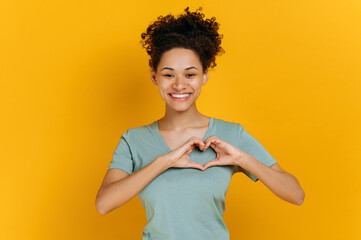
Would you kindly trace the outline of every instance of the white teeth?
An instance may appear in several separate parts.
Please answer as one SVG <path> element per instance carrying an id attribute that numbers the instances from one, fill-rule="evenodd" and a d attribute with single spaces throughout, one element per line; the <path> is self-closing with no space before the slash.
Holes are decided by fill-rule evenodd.
<path id="1" fill-rule="evenodd" d="M 172 97 L 179 98 L 185 98 L 189 96 L 191 94 L 171 94 Z"/>

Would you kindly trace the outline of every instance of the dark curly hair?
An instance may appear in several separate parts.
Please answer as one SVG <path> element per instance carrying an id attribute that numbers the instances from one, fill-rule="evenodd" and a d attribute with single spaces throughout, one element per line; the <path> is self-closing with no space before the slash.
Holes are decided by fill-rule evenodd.
<path id="1" fill-rule="evenodd" d="M 219 24 L 214 16 L 210 19 L 204 19 L 205 14 L 197 12 L 202 10 L 201 6 L 194 12 L 190 12 L 188 7 L 184 10 L 185 14 L 180 15 L 176 18 L 170 14 L 163 17 L 162 15 L 158 17 L 158 19 L 148 26 L 147 30 L 140 35 L 142 39 L 140 42 L 150 56 L 149 66 L 156 71 L 162 55 L 162 54 L 167 51 L 177 47 L 193 50 L 194 52 L 198 54 L 204 72 L 210 67 L 212 68 L 216 66 L 215 57 L 224 53 L 225 53 L 224 49 L 220 46 L 223 35 L 218 34 Z"/>

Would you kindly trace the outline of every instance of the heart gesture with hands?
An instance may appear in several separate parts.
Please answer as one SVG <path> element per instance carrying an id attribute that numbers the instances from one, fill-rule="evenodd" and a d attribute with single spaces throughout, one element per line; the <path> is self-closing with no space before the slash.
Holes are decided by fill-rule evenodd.
<path id="1" fill-rule="evenodd" d="M 213 160 L 208 162 L 204 165 L 204 170 L 205 170 L 209 167 L 217 165 L 238 165 L 240 159 L 248 158 L 248 154 L 231 144 L 221 139 L 216 136 L 211 136 L 205 140 L 205 145 L 202 150 L 206 150 L 209 146 L 213 148 L 217 155 L 216 159 Z"/>
<path id="2" fill-rule="evenodd" d="M 249 155 L 238 148 L 231 144 L 221 139 L 216 136 L 210 136 L 204 143 L 200 138 L 196 137 L 192 137 L 185 143 L 176 149 L 168 153 L 161 156 L 169 162 L 169 167 L 182 168 L 196 168 L 204 171 L 209 167 L 217 165 L 238 165 L 240 159 L 246 159 Z M 213 160 L 208 162 L 203 166 L 202 164 L 193 162 L 190 160 L 189 156 L 197 145 L 201 151 L 205 151 L 208 147 L 212 147 L 217 154 L 217 158 Z"/>
<path id="3" fill-rule="evenodd" d="M 176 149 L 166 154 L 162 155 L 162 157 L 165 157 L 170 164 L 170 167 L 183 168 L 197 168 L 201 170 L 204 170 L 204 166 L 202 164 L 193 162 L 190 160 L 189 156 L 191 153 L 195 148 L 198 145 L 199 149 L 203 149 L 205 145 L 205 144 L 202 140 L 202 139 L 195 137 L 191 137 L 188 141 Z"/>

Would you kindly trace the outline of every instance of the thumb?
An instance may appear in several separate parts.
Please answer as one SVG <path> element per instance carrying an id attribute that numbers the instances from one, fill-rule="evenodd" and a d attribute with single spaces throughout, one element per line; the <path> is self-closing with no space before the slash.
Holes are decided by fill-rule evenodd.
<path id="1" fill-rule="evenodd" d="M 203 171 L 204 170 L 204 166 L 202 164 L 198 163 L 196 163 L 191 161 L 188 163 L 188 167 L 192 168 L 196 168 L 202 170 Z"/>
<path id="2" fill-rule="evenodd" d="M 216 159 L 213 160 L 208 162 L 204 165 L 204 169 L 208 169 L 206 168 L 213 166 L 218 165 L 218 160 Z"/>

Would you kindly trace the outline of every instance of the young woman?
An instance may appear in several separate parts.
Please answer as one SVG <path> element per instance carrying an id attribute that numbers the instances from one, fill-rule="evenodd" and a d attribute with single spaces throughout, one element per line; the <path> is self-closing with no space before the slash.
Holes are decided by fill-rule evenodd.
<path id="1" fill-rule="evenodd" d="M 96 208 L 100 214 L 105 214 L 119 207 L 137 195 L 146 211 L 148 222 L 143 231 L 143 239 L 189 239 L 206 240 L 213 239 L 222 240 L 229 239 L 229 233 L 222 218 L 225 208 L 225 197 L 232 175 L 237 172 L 242 172 L 254 181 L 259 180 L 281 199 L 297 205 L 302 205 L 305 194 L 295 177 L 281 168 L 276 161 L 257 140 L 247 133 L 242 125 L 203 115 L 197 110 L 196 101 L 203 87 L 208 81 L 208 68 L 216 66 L 215 56 L 224 52 L 220 45 L 222 36 L 217 33 L 219 26 L 214 17 L 210 19 L 204 19 L 204 15 L 197 10 L 193 13 L 186 8 L 185 13 L 176 18 L 172 15 L 161 16 L 141 34 L 143 46 L 150 56 L 151 80 L 158 88 L 161 96 L 165 103 L 165 114 L 162 118 L 144 126 L 129 129 L 123 133 L 117 146 L 105 177 L 96 198 Z"/>

